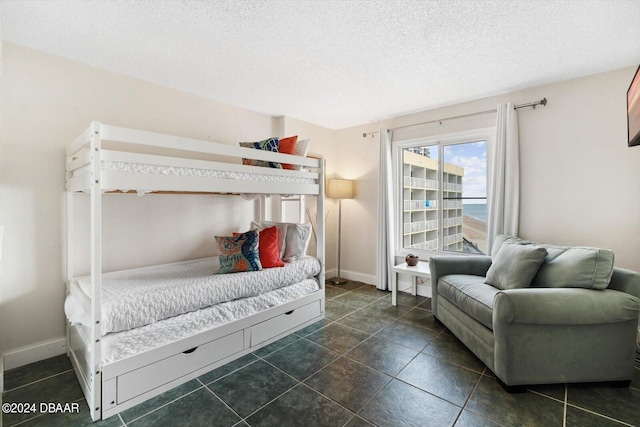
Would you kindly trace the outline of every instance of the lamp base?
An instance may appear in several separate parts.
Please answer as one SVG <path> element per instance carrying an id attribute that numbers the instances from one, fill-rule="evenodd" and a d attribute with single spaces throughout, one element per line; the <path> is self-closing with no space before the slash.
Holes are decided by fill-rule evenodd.
<path id="1" fill-rule="evenodd" d="M 342 285 L 347 283 L 347 281 L 346 279 L 334 278 L 329 280 L 330 284 L 335 285 Z"/>

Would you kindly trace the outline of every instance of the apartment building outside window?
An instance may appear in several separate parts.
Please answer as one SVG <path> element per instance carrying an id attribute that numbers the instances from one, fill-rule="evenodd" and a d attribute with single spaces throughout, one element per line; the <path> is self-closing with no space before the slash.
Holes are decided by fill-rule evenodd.
<path id="1" fill-rule="evenodd" d="M 483 254 L 487 252 L 487 154 L 491 133 L 485 129 L 460 135 L 403 142 L 396 145 L 396 179 L 398 193 L 396 199 L 399 205 L 398 229 L 400 252 L 449 252 Z"/>

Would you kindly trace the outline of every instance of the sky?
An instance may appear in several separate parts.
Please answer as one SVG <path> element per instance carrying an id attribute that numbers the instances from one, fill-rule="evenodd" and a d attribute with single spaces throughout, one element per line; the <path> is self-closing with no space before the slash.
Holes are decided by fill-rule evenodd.
<path id="1" fill-rule="evenodd" d="M 487 197 L 487 145 L 486 141 L 472 142 L 444 146 L 444 162 L 456 165 L 464 168 L 463 187 L 463 197 Z M 437 146 L 431 146 L 430 157 L 437 160 L 438 154 Z M 477 203 L 486 204 L 486 200 L 464 200 L 463 203 Z"/>

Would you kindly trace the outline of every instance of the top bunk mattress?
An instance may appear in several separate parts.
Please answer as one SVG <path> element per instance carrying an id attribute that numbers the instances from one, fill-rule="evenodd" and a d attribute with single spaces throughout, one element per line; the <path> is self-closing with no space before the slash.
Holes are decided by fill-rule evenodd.
<path id="1" fill-rule="evenodd" d="M 265 169 L 257 166 L 251 167 L 256 171 L 248 172 L 242 172 L 188 167 L 168 166 L 153 164 L 116 161 L 102 161 L 102 170 L 110 172 L 121 172 L 172 176 L 220 179 L 252 180 L 260 182 L 294 183 L 301 184 L 314 184 L 315 180 L 311 178 L 269 174 L 261 173 L 260 169 Z"/>
<path id="2" fill-rule="evenodd" d="M 319 274 L 321 267 L 317 258 L 306 256 L 284 265 L 285 267 L 264 269 L 260 271 L 225 274 L 216 274 L 219 267 L 219 261 L 217 257 L 136 269 L 106 273 L 102 274 L 102 289 L 101 322 L 102 335 L 139 327 L 164 319 L 236 299 L 256 296 L 277 289 L 294 284 Z M 71 309 L 68 301 L 65 306 L 69 320 L 74 323 L 86 323 L 86 319 L 81 319 L 82 315 Z M 91 295 L 91 277 L 79 278 L 76 282 L 85 294 Z"/>

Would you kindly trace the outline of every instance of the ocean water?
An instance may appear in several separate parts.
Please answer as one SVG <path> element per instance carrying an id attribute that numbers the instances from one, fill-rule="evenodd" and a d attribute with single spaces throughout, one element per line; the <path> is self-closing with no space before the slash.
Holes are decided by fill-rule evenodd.
<path id="1" fill-rule="evenodd" d="M 463 204 L 463 215 L 469 216 L 485 222 L 487 221 L 487 204 Z"/>

